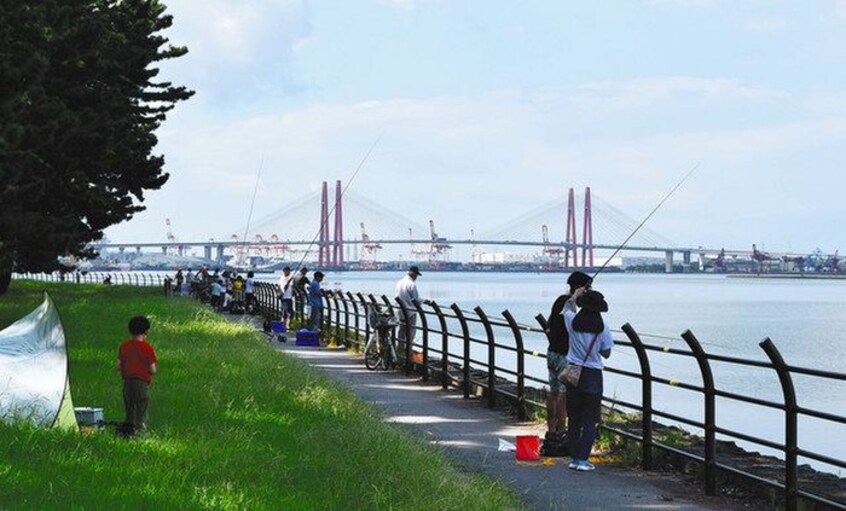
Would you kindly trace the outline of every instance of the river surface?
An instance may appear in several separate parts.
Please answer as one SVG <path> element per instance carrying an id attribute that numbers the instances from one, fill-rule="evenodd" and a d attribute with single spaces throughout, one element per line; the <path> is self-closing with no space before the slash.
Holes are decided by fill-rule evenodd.
<path id="1" fill-rule="evenodd" d="M 602 274 L 593 287 L 605 295 L 610 307 L 605 317 L 620 341 L 626 338 L 618 329 L 628 321 L 647 343 L 665 347 L 687 349 L 679 334 L 690 329 L 709 353 L 767 362 L 768 358 L 757 344 L 769 336 L 789 365 L 843 373 L 846 350 L 846 280 L 812 280 L 729 278 L 719 275 Z M 548 316 L 552 301 L 565 290 L 566 274 L 464 273 L 438 273 L 428 271 L 417 280 L 420 297 L 434 299 L 443 307 L 456 303 L 466 311 L 480 305 L 491 318 L 502 319 L 500 313 L 507 308 L 521 324 L 536 326 L 534 317 L 538 312 Z M 784 442 L 783 412 L 718 397 L 716 407 L 717 426 L 780 443 Z M 781 403 L 784 399 L 774 370 L 711 362 L 717 389 Z M 800 406 L 846 417 L 846 382 L 793 375 Z M 800 416 L 799 437 L 800 448 L 846 460 L 846 425 Z M 383 272 L 327 273 L 323 288 L 394 296 L 394 285 L 401 275 Z M 655 383 L 654 408 L 702 422 L 705 413 L 701 394 Z M 650 362 L 654 376 L 701 386 L 700 373 L 693 358 L 650 351 Z M 605 373 L 605 395 L 630 402 L 640 403 L 640 383 L 632 378 Z M 637 371 L 639 367 L 633 349 L 618 346 L 607 363 L 609 367 Z M 527 360 L 527 373 L 539 378 L 547 378 L 543 359 L 529 356 Z M 528 351 L 546 352 L 546 340 L 540 335 L 526 334 L 525 340 Z M 497 350 L 497 365 L 513 367 L 513 355 L 505 350 Z M 498 344 L 514 343 L 505 329 L 494 330 Z M 800 462 L 837 473 L 838 469 L 800 458 Z M 743 447 L 771 454 L 778 454 L 765 448 L 738 441 Z M 485 349 L 474 348 L 473 358 L 486 359 Z M 481 327 L 474 327 L 473 337 L 485 338 Z M 261 280 L 276 281 L 277 277 L 262 274 Z M 450 351 L 460 353 L 460 346 L 456 341 Z M 459 331 L 455 324 L 449 330 Z"/>

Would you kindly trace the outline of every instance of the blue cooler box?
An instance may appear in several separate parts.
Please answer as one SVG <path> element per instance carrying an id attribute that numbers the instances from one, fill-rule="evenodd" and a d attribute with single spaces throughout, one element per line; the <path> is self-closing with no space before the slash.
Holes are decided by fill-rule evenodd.
<path id="1" fill-rule="evenodd" d="M 297 331 L 296 338 L 296 346 L 319 346 L 318 332 L 304 329 Z"/>
<path id="2" fill-rule="evenodd" d="M 272 332 L 279 334 L 283 334 L 286 333 L 286 326 L 284 322 L 278 321 L 272 321 L 271 324 L 271 328 Z"/>
<path id="3" fill-rule="evenodd" d="M 103 408 L 83 407 L 77 407 L 73 409 L 79 426 L 85 426 L 94 427 L 102 425 L 103 421 Z"/>

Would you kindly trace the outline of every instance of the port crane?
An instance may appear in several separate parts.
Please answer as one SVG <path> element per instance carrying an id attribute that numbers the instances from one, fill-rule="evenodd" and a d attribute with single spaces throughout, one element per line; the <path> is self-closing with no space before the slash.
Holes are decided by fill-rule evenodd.
<path id="1" fill-rule="evenodd" d="M 542 227 L 543 252 L 544 256 L 552 257 L 556 258 L 560 258 L 565 251 L 564 247 L 554 247 L 550 245 L 548 227 L 545 223 Z"/>
<path id="2" fill-rule="evenodd" d="M 757 264 L 757 270 L 759 274 L 767 263 L 774 261 L 778 261 L 779 259 L 770 255 L 769 253 L 763 252 L 758 250 L 755 244 L 752 245 L 752 253 L 751 257 Z"/>
<path id="3" fill-rule="evenodd" d="M 439 257 L 447 258 L 448 249 L 449 251 L 452 247 L 444 237 L 439 237 L 436 233 L 433 220 L 429 219 L 431 245 L 430 246 L 430 261 L 434 261 Z"/>
<path id="4" fill-rule="evenodd" d="M 284 258 L 289 251 L 291 251 L 291 247 L 289 245 L 282 243 L 278 235 L 273 233 L 270 237 L 270 240 L 273 244 L 270 249 L 274 257 L 280 258 Z"/>
<path id="5" fill-rule="evenodd" d="M 362 245 L 361 246 L 360 264 L 362 268 L 371 268 L 375 267 L 376 252 L 384 247 L 380 244 L 371 242 L 370 238 L 366 232 L 366 228 L 364 222 L 360 223 Z"/>
<path id="6" fill-rule="evenodd" d="M 172 230 L 171 220 L 167 217 L 165 221 L 166 229 L 166 237 L 169 243 L 174 244 L 178 242 Z M 172 249 L 181 257 L 183 255 L 184 247 L 180 246 L 177 246 Z M 166 255 L 168 250 L 165 250 Z"/>

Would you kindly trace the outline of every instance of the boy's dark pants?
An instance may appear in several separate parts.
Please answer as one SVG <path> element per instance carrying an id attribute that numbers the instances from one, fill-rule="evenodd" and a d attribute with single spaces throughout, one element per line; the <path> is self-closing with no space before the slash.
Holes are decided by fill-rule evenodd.
<path id="1" fill-rule="evenodd" d="M 134 430 L 138 432 L 146 430 L 148 416 L 147 412 L 149 397 L 149 384 L 143 380 L 132 378 L 124 379 L 123 393 L 126 417 L 125 421 L 133 426 Z"/>

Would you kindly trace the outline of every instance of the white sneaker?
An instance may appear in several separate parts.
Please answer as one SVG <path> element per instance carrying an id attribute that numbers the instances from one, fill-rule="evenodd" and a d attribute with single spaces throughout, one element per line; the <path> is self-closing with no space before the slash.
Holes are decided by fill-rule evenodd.
<path id="1" fill-rule="evenodd" d="M 580 461 L 576 467 L 575 470 L 580 471 L 592 471 L 596 469 L 596 468 L 593 464 L 586 460 L 582 461 Z"/>
<path id="2" fill-rule="evenodd" d="M 573 460 L 572 459 L 568 465 L 568 467 L 569 469 L 576 470 L 579 465 L 579 461 L 574 459 Z"/>

